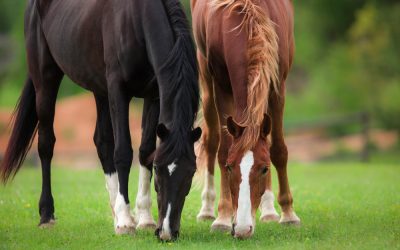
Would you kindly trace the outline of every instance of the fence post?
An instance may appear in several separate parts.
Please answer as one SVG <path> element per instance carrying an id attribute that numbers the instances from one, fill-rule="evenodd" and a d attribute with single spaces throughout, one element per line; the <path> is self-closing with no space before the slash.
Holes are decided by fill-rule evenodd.
<path id="1" fill-rule="evenodd" d="M 361 154 L 361 161 L 364 162 L 368 162 L 370 158 L 370 140 L 369 136 L 370 122 L 370 117 L 368 113 L 366 112 L 362 112 L 360 118 L 362 128 L 363 144 L 363 148 Z"/>

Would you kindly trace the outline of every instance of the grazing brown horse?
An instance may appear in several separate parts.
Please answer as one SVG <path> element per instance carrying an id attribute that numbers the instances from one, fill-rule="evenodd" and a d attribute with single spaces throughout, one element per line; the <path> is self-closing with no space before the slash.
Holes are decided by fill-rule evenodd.
<path id="1" fill-rule="evenodd" d="M 287 171 L 288 152 L 284 141 L 282 124 L 285 98 L 285 82 L 293 60 L 294 45 L 293 30 L 293 9 L 291 0 L 192 0 L 193 27 L 198 48 L 197 52 L 200 70 L 204 119 L 203 134 L 199 160 L 203 159 L 205 164 L 198 164 L 199 168 L 206 168 L 206 179 L 202 197 L 202 207 L 197 219 L 213 219 L 215 193 L 213 184 L 214 166 L 217 152 L 221 173 L 221 192 L 218 209 L 218 216 L 212 225 L 212 230 L 232 230 L 234 237 L 247 238 L 253 234 L 255 226 L 255 212 L 260 205 L 261 211 L 261 221 L 280 221 L 280 223 L 300 224 L 300 220 L 296 215 L 292 206 L 293 201 L 288 182 Z M 274 196 L 271 190 L 270 160 L 277 169 L 279 184 L 279 192 L 278 201 L 283 211 L 280 218 L 274 208 Z M 266 136 L 271 132 L 272 143 L 271 148 Z"/>

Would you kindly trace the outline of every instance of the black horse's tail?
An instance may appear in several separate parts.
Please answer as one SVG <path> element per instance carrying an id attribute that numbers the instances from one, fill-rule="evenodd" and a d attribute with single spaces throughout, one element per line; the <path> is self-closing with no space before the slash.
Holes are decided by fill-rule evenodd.
<path id="1" fill-rule="evenodd" d="M 199 92 L 198 77 L 198 71 L 195 46 L 192 37 L 189 23 L 182 6 L 179 0 L 162 0 L 172 29 L 175 37 L 175 44 L 161 70 L 166 74 L 168 85 L 168 89 L 163 93 L 165 100 L 173 105 L 172 109 L 174 110 L 173 115 L 169 138 L 159 150 L 159 156 L 155 163 L 161 165 L 175 160 L 187 150 L 185 142 L 187 141 L 189 134 L 187 131 L 192 128 L 197 114 L 200 96 Z"/>
<path id="2" fill-rule="evenodd" d="M 38 122 L 36 111 L 36 95 L 32 80 L 28 78 L 20 98 L 13 115 L 12 121 L 13 127 L 12 132 L 6 151 L 4 158 L 0 166 L 0 177 L 2 182 L 5 183 L 17 173 L 23 162 L 35 136 Z"/>

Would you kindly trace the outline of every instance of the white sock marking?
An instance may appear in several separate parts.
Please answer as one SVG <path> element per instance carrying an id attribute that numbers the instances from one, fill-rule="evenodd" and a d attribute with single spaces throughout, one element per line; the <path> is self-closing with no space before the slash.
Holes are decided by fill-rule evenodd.
<path id="1" fill-rule="evenodd" d="M 207 173 L 205 179 L 205 185 L 202 194 L 202 207 L 200 211 L 199 216 L 205 215 L 208 216 L 214 216 L 214 209 L 215 195 L 214 180 L 214 176 L 212 175 L 207 171 Z"/>
<path id="2" fill-rule="evenodd" d="M 115 226 L 118 227 L 135 227 L 134 222 L 130 212 L 130 205 L 126 203 L 124 198 L 123 195 L 118 192 L 115 204 L 115 209 L 114 207 L 115 215 Z"/>
<path id="3" fill-rule="evenodd" d="M 113 209 L 115 206 L 116 199 L 118 192 L 118 176 L 116 172 L 113 172 L 115 173 L 105 175 L 106 183 L 106 189 L 108 190 L 109 194 L 110 204 Z"/>
<path id="4" fill-rule="evenodd" d="M 253 151 L 248 151 L 244 156 L 240 164 L 241 176 L 242 181 L 241 181 L 239 189 L 238 206 L 236 220 L 236 230 L 240 232 L 240 229 L 248 230 L 247 227 L 249 226 L 253 226 L 253 221 L 251 207 L 250 185 L 249 178 L 252 167 L 254 163 Z"/>
<path id="5" fill-rule="evenodd" d="M 261 198 L 260 208 L 261 210 L 261 216 L 268 215 L 274 215 L 278 216 L 278 214 L 274 206 L 274 203 L 275 197 L 272 191 L 270 190 L 265 190 L 265 191 L 262 197 Z"/>
<path id="6" fill-rule="evenodd" d="M 173 164 L 168 165 L 168 168 L 170 176 L 172 176 L 172 175 L 175 170 L 177 166 L 175 163 L 171 163 Z"/>
<path id="7" fill-rule="evenodd" d="M 151 187 L 150 189 L 151 181 L 151 172 L 146 168 L 142 166 L 140 166 L 139 175 L 139 183 L 137 196 L 136 201 L 136 215 L 139 222 L 139 226 L 141 224 L 155 224 L 154 220 L 151 213 L 151 207 L 152 203 L 151 196 Z"/>

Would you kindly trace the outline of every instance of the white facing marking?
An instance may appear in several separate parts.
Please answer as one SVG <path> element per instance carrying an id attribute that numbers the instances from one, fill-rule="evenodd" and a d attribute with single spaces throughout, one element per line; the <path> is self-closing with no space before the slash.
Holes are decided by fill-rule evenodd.
<path id="1" fill-rule="evenodd" d="M 118 176 L 116 172 L 113 172 L 115 173 L 105 175 L 106 183 L 106 189 L 108 190 L 109 194 L 110 203 L 112 208 L 114 209 L 115 204 L 118 191 Z"/>
<path id="2" fill-rule="evenodd" d="M 250 185 L 249 178 L 251 169 L 254 163 L 253 151 L 248 151 L 244 156 L 240 164 L 241 178 L 242 179 L 239 188 L 238 207 L 236 221 L 237 219 L 237 224 L 236 229 L 240 229 L 242 227 L 253 226 L 253 221 L 251 207 Z"/>
<path id="3" fill-rule="evenodd" d="M 172 176 L 172 175 L 175 170 L 177 166 L 175 163 L 171 163 L 173 164 L 168 165 L 168 168 L 170 176 Z"/>
<path id="4" fill-rule="evenodd" d="M 162 229 L 161 231 L 160 238 L 163 240 L 170 240 L 171 238 L 170 220 L 171 206 L 171 205 L 169 202 L 168 205 L 166 215 L 163 221 Z"/>

